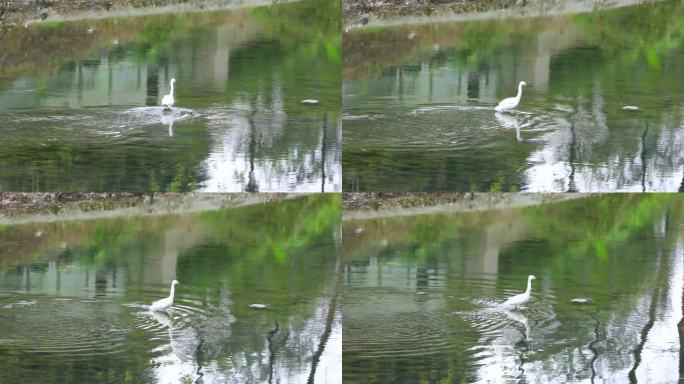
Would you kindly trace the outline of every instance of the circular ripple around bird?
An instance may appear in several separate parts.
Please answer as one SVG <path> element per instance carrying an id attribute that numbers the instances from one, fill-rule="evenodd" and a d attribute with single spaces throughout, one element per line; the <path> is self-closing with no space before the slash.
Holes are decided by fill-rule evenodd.
<path id="1" fill-rule="evenodd" d="M 147 303 L 159 299 L 159 291 L 144 292 L 140 301 L 125 303 L 117 299 L 105 298 L 62 297 L 30 295 L 4 295 L 0 301 L 1 312 L 0 344 L 15 346 L 28 353 L 36 354 L 67 355 L 71 358 L 90 358 L 94 356 L 124 353 L 128 350 L 127 344 L 132 331 L 137 329 L 146 332 L 149 340 L 168 340 L 170 330 L 175 334 L 192 334 L 183 331 L 188 328 L 202 329 L 216 327 L 218 323 L 223 327 L 236 319 L 229 313 L 229 306 L 219 307 L 191 295 L 177 296 L 173 307 L 166 311 L 151 312 Z"/>
<path id="2" fill-rule="evenodd" d="M 443 317 L 435 313 L 420 313 L 411 312 L 388 315 L 370 315 L 363 320 L 363 329 L 351 330 L 345 334 L 345 353 L 353 354 L 358 357 L 369 358 L 429 355 L 443 352 L 454 348 L 448 336 L 449 330 Z"/>
<path id="3" fill-rule="evenodd" d="M 75 358 L 81 357 L 121 353 L 125 350 L 124 341 L 130 327 L 126 322 L 125 312 L 118 303 L 105 300 L 58 300 L 54 297 L 47 296 L 12 297 L 6 301 L 10 303 L 29 302 L 36 302 L 30 305 L 14 305 L 3 309 L 3 320 L 0 329 L 0 339 L 4 340 L 3 344 L 18 346 L 28 353 L 43 354 L 65 354 Z"/>
<path id="4" fill-rule="evenodd" d="M 152 292 L 145 292 L 143 300 L 146 304 L 137 302 L 125 304 L 130 308 L 133 308 L 137 319 L 137 328 L 151 334 L 151 339 L 167 340 L 170 330 L 175 334 L 179 333 L 188 328 L 202 327 L 213 319 L 219 319 L 226 324 L 234 321 L 234 317 L 230 314 L 227 308 L 220 308 L 212 303 L 206 302 L 197 297 L 185 294 L 181 296 L 176 296 L 172 307 L 163 311 L 151 311 L 148 304 L 160 298 L 158 291 Z"/>
<path id="5" fill-rule="evenodd" d="M 173 123 L 195 118 L 200 115 L 192 109 L 175 107 L 169 111 L 156 107 L 136 107 L 125 109 L 117 108 L 91 107 L 65 111 L 59 110 L 33 111 L 29 113 L 22 111 L 0 115 L 0 125 L 5 122 L 12 124 L 5 124 L 16 138 L 28 134 L 39 137 L 46 143 L 68 140 L 80 140 L 97 143 L 101 140 L 107 140 L 124 136 L 143 127 L 167 126 Z"/>

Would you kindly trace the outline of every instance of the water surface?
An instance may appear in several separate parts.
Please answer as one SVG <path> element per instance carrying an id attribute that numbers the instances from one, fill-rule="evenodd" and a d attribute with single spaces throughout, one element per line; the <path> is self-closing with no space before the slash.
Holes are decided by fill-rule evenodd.
<path id="1" fill-rule="evenodd" d="M 35 24 L 27 28 L 16 28 L 5 34 L 0 44 L 0 167 L 0 190 L 23 191 L 77 190 L 82 191 L 335 191 L 341 189 L 340 146 L 340 54 L 339 3 L 326 1 L 308 0 L 298 3 L 231 11 L 201 12 Z M 163 112 L 159 106 L 163 95 L 169 93 L 169 79 L 176 78 L 176 107 L 173 112 Z M 302 104 L 303 99 L 318 99 L 318 105 Z"/>
<path id="2" fill-rule="evenodd" d="M 539 382 L 544 383 L 635 382 L 674 383 L 682 376 L 679 323 L 682 319 L 684 258 L 684 198 L 676 195 L 628 195 L 598 196 L 532 207 L 480 212 L 440 214 L 345 221 L 343 226 L 344 284 L 344 320 L 343 370 L 345 382 L 384 383 Z M 516 310 L 499 306 L 504 300 L 524 290 L 528 274 L 536 275 L 529 304 Z M 580 297 L 592 300 L 584 305 L 571 302 Z"/>
<path id="3" fill-rule="evenodd" d="M 341 382 L 341 317 L 336 272 L 339 246 L 340 196 L 321 194 L 291 200 L 192 214 L 4 225 L 0 233 L 0 383 L 188 383 L 299 383 L 316 382 L 337 383 Z M 171 280 L 179 280 L 173 307 L 165 312 L 150 312 L 146 306 L 167 295 Z M 253 304 L 264 304 L 265 308 L 252 308 Z"/>
<path id="4" fill-rule="evenodd" d="M 343 128 L 345 140 L 343 162 L 345 191 L 551 191 L 555 192 L 598 191 L 676 191 L 684 189 L 684 131 L 683 100 L 684 73 L 680 64 L 684 58 L 684 5 L 676 0 L 652 4 L 563 16 L 398 26 L 355 30 L 344 35 L 343 92 Z M 517 114 L 495 113 L 494 108 L 502 98 L 515 96 L 521 79 L 535 86 L 525 91 Z"/>

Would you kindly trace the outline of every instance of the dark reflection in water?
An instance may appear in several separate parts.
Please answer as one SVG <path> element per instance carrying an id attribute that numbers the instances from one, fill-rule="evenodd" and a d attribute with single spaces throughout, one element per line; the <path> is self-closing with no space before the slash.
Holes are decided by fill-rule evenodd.
<path id="1" fill-rule="evenodd" d="M 680 62 L 684 59 L 684 3 L 669 1 L 579 15 L 403 26 L 345 33 L 343 77 L 344 189 L 348 191 L 471 191 L 678 191 L 684 184 L 684 128 L 682 88 L 684 75 Z M 534 89 L 526 89 L 517 114 L 495 114 L 493 108 L 499 100 L 515 95 L 520 80 L 533 84 Z"/>
<path id="2" fill-rule="evenodd" d="M 681 376 L 681 353 L 678 323 L 682 320 L 684 259 L 684 196 L 656 194 L 648 195 L 623 194 L 598 196 L 525 208 L 346 221 L 343 226 L 344 284 L 344 321 L 343 369 L 345 382 L 383 383 L 504 382 L 638 382 L 673 383 Z M 535 274 L 530 302 L 522 309 L 503 308 L 497 304 L 524 290 L 528 274 Z M 587 304 L 573 303 L 574 299 L 588 299 Z"/>
<path id="3" fill-rule="evenodd" d="M 10 31 L 2 45 L 6 52 L 0 60 L 0 190 L 93 190 L 116 191 L 339 191 L 341 187 L 340 148 L 340 58 L 339 3 L 319 0 L 308 0 L 300 3 L 225 12 L 176 14 L 48 24 Z M 162 96 L 169 93 L 169 79 L 176 78 L 176 113 L 163 113 L 159 107 Z M 304 105 L 302 99 L 319 99 L 319 105 Z"/>
<path id="4" fill-rule="evenodd" d="M 0 383 L 122 383 L 272 383 L 341 382 L 341 309 L 338 303 L 339 287 L 340 195 L 319 194 L 288 200 L 195 214 L 12 225 L 3 226 L 0 241 Z M 149 312 L 146 305 L 167 295 L 171 280 L 179 279 L 173 309 L 160 313 Z M 251 304 L 266 304 L 266 309 L 252 308 Z"/>

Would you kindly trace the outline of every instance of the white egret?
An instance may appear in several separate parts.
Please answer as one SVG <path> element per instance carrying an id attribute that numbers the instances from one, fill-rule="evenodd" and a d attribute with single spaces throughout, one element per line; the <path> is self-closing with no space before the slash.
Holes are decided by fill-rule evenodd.
<path id="1" fill-rule="evenodd" d="M 503 303 L 504 306 L 511 306 L 516 308 L 527 302 L 529 300 L 531 292 L 531 281 L 537 278 L 533 275 L 529 275 L 528 278 L 527 288 L 525 292 L 514 296 L 510 298 Z"/>
<path id="2" fill-rule="evenodd" d="M 495 108 L 496 112 L 501 112 L 511 110 L 515 108 L 519 105 L 522 95 L 522 90 L 523 86 L 530 86 L 524 81 L 520 81 L 518 88 L 518 92 L 516 97 L 507 98 L 501 101 Z"/>
<path id="3" fill-rule="evenodd" d="M 174 88 L 175 78 L 170 79 L 170 93 L 166 95 L 162 98 L 161 105 L 163 107 L 168 110 L 170 110 L 172 106 L 173 106 L 175 101 L 174 98 Z"/>
<path id="4" fill-rule="evenodd" d="M 181 284 L 177 280 L 173 280 L 171 284 L 170 293 L 168 297 L 158 300 L 151 304 L 149 308 L 154 311 L 164 310 L 172 306 L 174 298 L 175 286 L 177 284 Z"/>

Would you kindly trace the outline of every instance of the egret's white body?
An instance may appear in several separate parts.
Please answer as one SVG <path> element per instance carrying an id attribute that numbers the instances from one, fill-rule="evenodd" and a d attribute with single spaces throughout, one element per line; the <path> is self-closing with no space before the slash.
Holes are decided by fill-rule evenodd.
<path id="1" fill-rule="evenodd" d="M 170 109 L 174 104 L 175 103 L 174 96 L 174 88 L 175 78 L 172 78 L 170 82 L 170 93 L 166 95 L 162 98 L 161 105 L 163 107 L 166 109 Z"/>
<path id="2" fill-rule="evenodd" d="M 528 86 L 527 82 L 521 81 L 518 87 L 518 92 L 516 97 L 507 98 L 501 101 L 495 108 L 496 112 L 501 112 L 511 110 L 515 108 L 519 105 L 522 95 L 522 90 L 523 86 Z"/>
<path id="3" fill-rule="evenodd" d="M 176 280 L 173 280 L 171 284 L 170 293 L 168 297 L 158 300 L 152 303 L 149 308 L 154 311 L 164 310 L 172 306 L 173 304 L 175 288 L 175 285 L 180 283 Z"/>
<path id="4" fill-rule="evenodd" d="M 531 281 L 536 278 L 533 274 L 528 276 L 527 288 L 525 292 L 514 296 L 510 298 L 503 303 L 504 306 L 509 306 L 516 307 L 520 306 L 528 301 L 530 297 L 531 291 Z"/>

